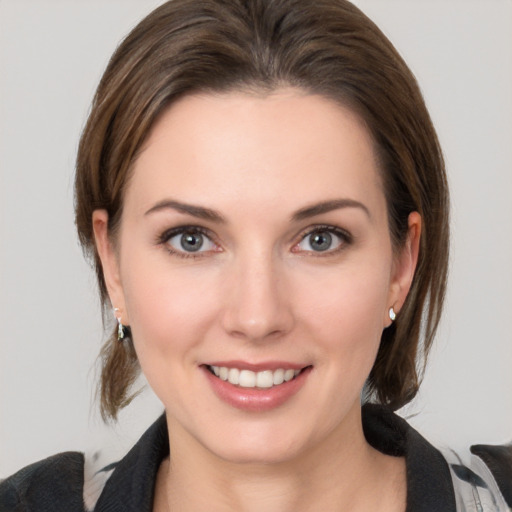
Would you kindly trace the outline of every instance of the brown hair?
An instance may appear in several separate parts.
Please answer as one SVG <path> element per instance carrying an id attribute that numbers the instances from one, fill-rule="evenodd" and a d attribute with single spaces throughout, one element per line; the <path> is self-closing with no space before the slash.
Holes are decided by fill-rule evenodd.
<path id="1" fill-rule="evenodd" d="M 101 264 L 94 243 L 91 215 L 95 209 L 105 209 L 109 216 L 109 230 L 113 238 L 122 213 L 123 191 L 128 181 L 132 162 L 158 116 L 176 99 L 192 92 L 246 89 L 270 92 L 283 85 L 296 87 L 331 98 L 352 109 L 363 119 L 371 132 L 378 152 L 388 208 L 391 238 L 396 251 L 403 245 L 407 232 L 409 212 L 416 211 L 423 217 L 418 265 L 408 297 L 395 323 L 384 330 L 377 358 L 368 380 L 368 398 L 386 404 L 395 409 L 410 401 L 417 392 L 425 361 L 439 322 L 445 292 L 448 260 L 448 193 L 443 160 L 437 137 L 415 78 L 387 38 L 362 12 L 345 0 L 173 0 L 160 6 L 139 23 L 115 51 L 101 80 L 79 145 L 75 186 L 76 222 L 79 237 L 86 253 L 93 257 L 103 305 L 109 305 Z M 131 341 L 120 344 L 113 335 L 102 348 L 101 409 L 103 417 L 115 418 L 119 409 L 130 402 L 129 390 L 140 369 Z M 419 339 L 423 339 L 422 354 L 418 357 Z"/>

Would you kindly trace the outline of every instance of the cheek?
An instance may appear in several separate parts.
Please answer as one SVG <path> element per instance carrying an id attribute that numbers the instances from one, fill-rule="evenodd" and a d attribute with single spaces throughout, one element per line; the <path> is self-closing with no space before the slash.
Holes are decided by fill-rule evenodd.
<path id="1" fill-rule="evenodd" d="M 345 360 L 358 361 L 367 366 L 369 360 L 372 364 L 380 342 L 383 328 L 383 313 L 386 309 L 389 286 L 389 268 L 384 265 L 361 264 L 361 265 L 322 274 L 318 273 L 307 280 L 303 280 L 294 292 L 297 306 L 300 310 L 299 317 L 307 327 L 309 334 L 328 350 Z"/>
<path id="2" fill-rule="evenodd" d="M 152 371 L 155 365 L 164 367 L 164 360 L 169 361 L 169 357 L 177 360 L 180 356 L 193 358 L 193 348 L 201 343 L 206 331 L 218 315 L 218 302 L 215 292 L 216 275 L 203 273 L 198 269 L 175 269 L 171 272 L 164 258 L 156 258 L 151 265 L 146 257 L 133 254 L 126 262 L 123 283 L 126 307 L 133 335 L 136 350 L 145 374 Z M 144 362 L 149 362 L 146 369 Z"/>

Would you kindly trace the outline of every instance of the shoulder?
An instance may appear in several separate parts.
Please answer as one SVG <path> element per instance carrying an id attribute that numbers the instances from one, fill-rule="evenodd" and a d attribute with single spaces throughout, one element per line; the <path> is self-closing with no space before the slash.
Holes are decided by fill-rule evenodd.
<path id="1" fill-rule="evenodd" d="M 26 467 L 4 480 L 0 480 L 0 512 L 88 512 L 92 511 L 141 512 L 151 510 L 154 484 L 160 463 L 169 453 L 166 419 L 163 414 L 144 434 L 122 459 L 112 458 L 108 448 L 92 452 L 88 455 L 78 452 L 66 452 L 48 458 Z"/>
<path id="2" fill-rule="evenodd" d="M 449 511 L 512 512 L 512 445 L 491 446 L 487 445 L 478 445 L 471 447 L 471 453 L 461 454 L 449 449 L 435 447 L 420 434 L 404 419 L 386 407 L 373 404 L 364 404 L 363 409 L 363 427 L 367 441 L 375 448 L 389 455 L 405 456 L 407 471 L 407 510 L 430 512 L 435 511 Z"/>
<path id="3" fill-rule="evenodd" d="M 471 447 L 469 460 L 464 464 L 460 455 L 452 450 L 443 450 L 443 454 L 448 462 L 458 505 L 471 503 L 477 510 L 492 511 L 507 511 L 512 510 L 512 445 L 491 446 L 487 445 L 477 445 Z"/>
<path id="4" fill-rule="evenodd" d="M 84 455 L 78 452 L 65 452 L 27 466 L 5 480 L 0 481 L 0 511 L 5 512 L 19 512 L 27 510 L 36 510 L 40 512 L 54 512 L 58 510 L 75 511 L 83 512 L 84 508 L 82 495 L 84 478 Z"/>
<path id="5" fill-rule="evenodd" d="M 496 481 L 502 494 L 508 505 L 512 509 L 512 443 L 507 445 L 476 445 L 471 447 L 471 453 L 477 458 L 484 462 Z"/>

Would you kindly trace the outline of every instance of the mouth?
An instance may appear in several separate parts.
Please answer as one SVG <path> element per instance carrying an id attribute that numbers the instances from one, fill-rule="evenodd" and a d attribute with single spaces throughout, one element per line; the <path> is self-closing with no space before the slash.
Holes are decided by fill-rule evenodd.
<path id="1" fill-rule="evenodd" d="M 240 361 L 219 361 L 200 365 L 214 393 L 224 402 L 237 409 L 253 413 L 261 413 L 273 410 L 285 404 L 305 386 L 313 369 L 313 365 L 303 366 L 286 362 L 270 361 L 256 364 Z"/>
<path id="2" fill-rule="evenodd" d="M 311 366 L 307 366 L 299 369 L 284 368 L 266 369 L 259 371 L 254 371 L 247 369 L 232 367 L 209 365 L 205 365 L 209 372 L 219 379 L 241 388 L 268 389 L 278 387 L 285 383 L 296 379 L 299 375 Z"/>

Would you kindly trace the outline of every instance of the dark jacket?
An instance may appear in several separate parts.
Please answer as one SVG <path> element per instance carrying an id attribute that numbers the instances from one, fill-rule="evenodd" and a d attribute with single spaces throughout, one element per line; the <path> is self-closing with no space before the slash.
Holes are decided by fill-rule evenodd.
<path id="1" fill-rule="evenodd" d="M 0 512 L 83 512 L 91 510 L 98 512 L 151 512 L 155 480 L 160 463 L 169 453 L 169 448 L 165 416 L 161 416 L 146 432 L 124 458 L 89 475 L 84 455 L 77 452 L 62 453 L 26 467 L 0 483 Z M 407 512 L 467 512 L 471 511 L 498 512 L 512 510 L 512 446 L 488 446 L 480 445 L 472 447 L 473 460 L 469 467 L 462 464 L 455 453 L 442 453 L 430 444 L 404 420 L 384 407 L 366 404 L 363 408 L 363 425 L 366 438 L 373 447 L 386 454 L 406 457 L 407 477 Z"/>

